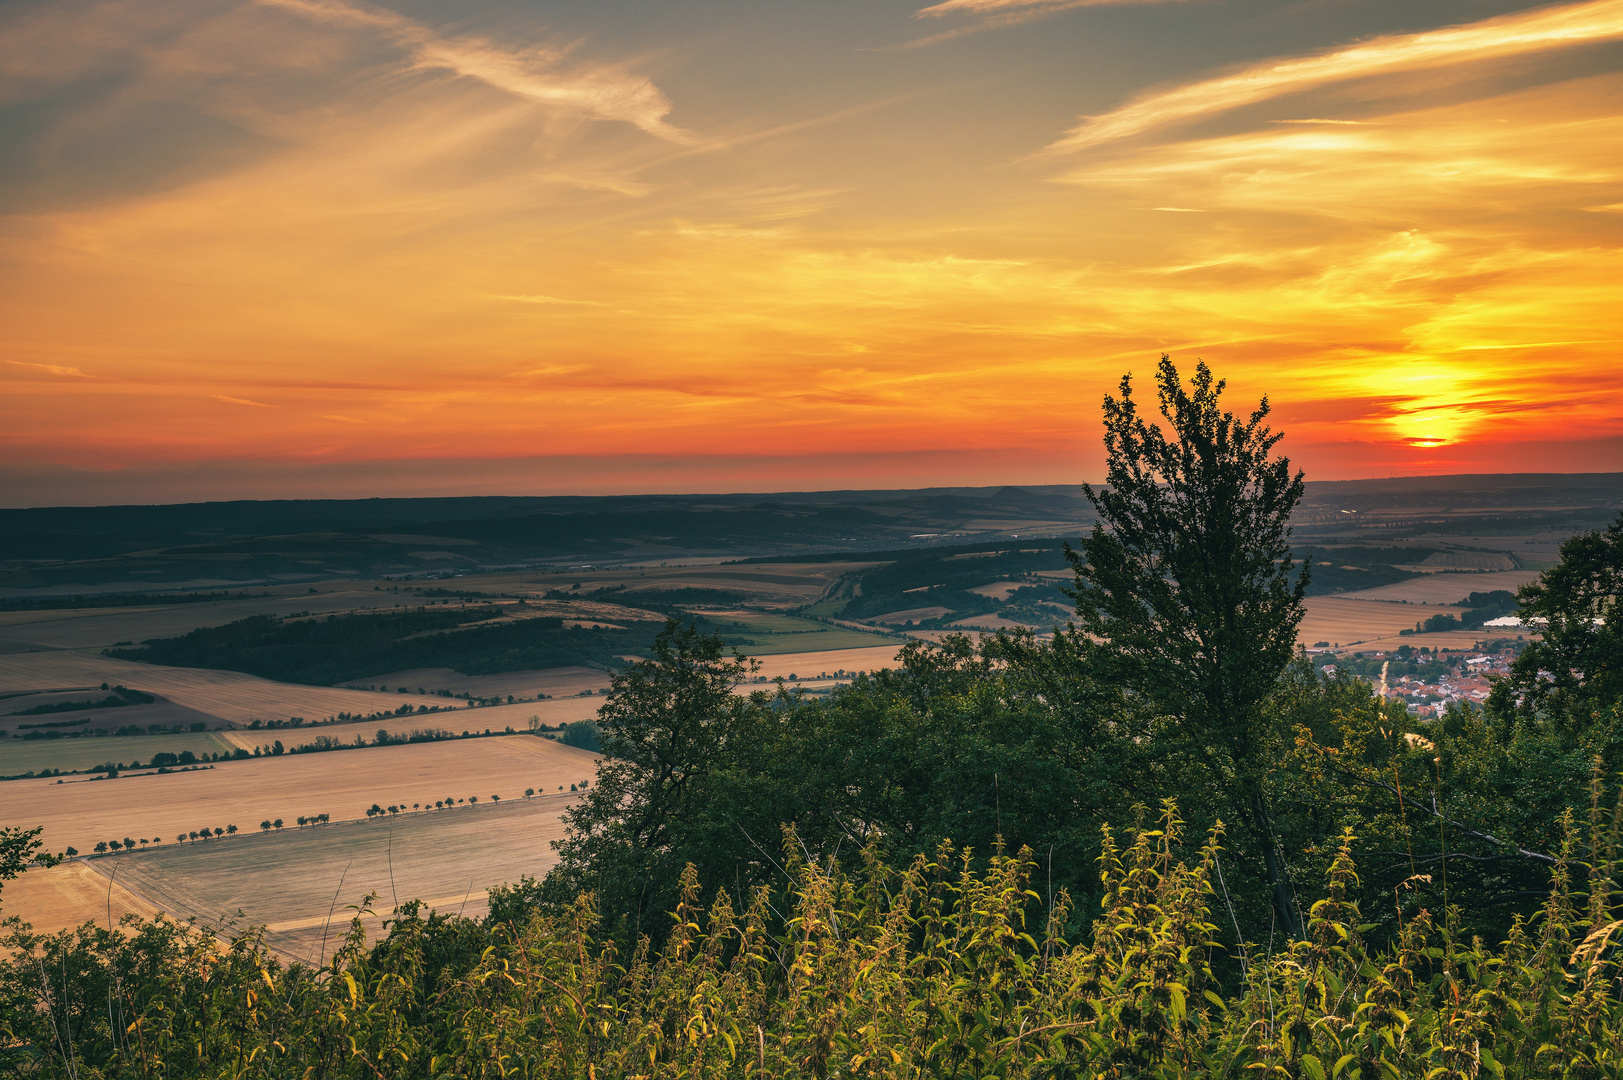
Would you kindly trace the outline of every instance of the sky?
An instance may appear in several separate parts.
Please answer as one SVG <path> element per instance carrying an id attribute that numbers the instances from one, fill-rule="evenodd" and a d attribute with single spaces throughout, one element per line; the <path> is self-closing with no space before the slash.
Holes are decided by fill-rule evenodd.
<path id="1" fill-rule="evenodd" d="M 1130 372 L 1148 402 L 1158 356 L 1213 366 L 1237 411 L 1268 397 L 1284 451 L 1314 479 L 1490 472 L 1623 471 L 1623 0 L 1533 6 L 1498 0 L 682 0 L 40 0 L 0 6 L 0 504 L 24 506 L 278 497 L 742 491 L 1066 483 L 1102 478 L 1100 402 Z"/>

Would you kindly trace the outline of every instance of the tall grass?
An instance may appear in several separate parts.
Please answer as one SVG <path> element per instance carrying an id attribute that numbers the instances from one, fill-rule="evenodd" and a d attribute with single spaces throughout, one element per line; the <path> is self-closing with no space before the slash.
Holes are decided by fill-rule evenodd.
<path id="1" fill-rule="evenodd" d="M 1614 885 L 1619 821 L 1595 800 L 1587 831 L 1572 823 L 1542 911 L 1494 946 L 1462 934 L 1455 911 L 1410 916 L 1390 949 L 1367 949 L 1348 835 L 1332 863 L 1304 941 L 1251 944 L 1234 957 L 1213 942 L 1223 910 L 1220 830 L 1188 849 L 1173 803 L 1151 823 L 1106 836 L 1100 868 L 1104 899 L 1086 941 L 1065 940 L 1070 898 L 1045 892 L 1029 851 L 977 860 L 950 845 L 896 868 L 870 850 L 853 876 L 807 857 L 789 829 L 780 866 L 786 888 L 704 900 L 692 868 L 684 876 L 674 932 L 657 952 L 644 940 L 621 953 L 586 895 L 567 910 L 484 926 L 400 907 L 380 944 L 368 947 L 359 916 L 320 969 L 281 965 L 253 930 L 222 946 L 200 929 L 159 920 L 38 937 L 13 928 L 0 972 L 0 1032 L 10 1074 L 56 1077 L 435 1077 L 571 1078 L 1008 1077 L 1248 1077 L 1341 1079 L 1623 1076 L 1615 940 L 1623 927 Z"/>

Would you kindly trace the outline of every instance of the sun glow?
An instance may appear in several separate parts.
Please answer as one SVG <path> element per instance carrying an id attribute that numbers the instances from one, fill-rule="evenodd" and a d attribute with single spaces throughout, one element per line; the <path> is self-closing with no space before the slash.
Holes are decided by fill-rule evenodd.
<path id="1" fill-rule="evenodd" d="M 1171 87 L 1099 90 L 1118 105 L 1065 136 L 1054 113 L 1011 91 L 921 92 L 886 54 L 841 49 L 869 100 L 834 100 L 831 79 L 808 80 L 764 112 L 713 57 L 619 46 L 609 32 L 565 36 L 491 18 L 486 30 L 443 29 L 376 7 L 330 0 L 222 1 L 205 19 L 184 0 L 137 6 L 91 0 L 81 10 L 21 9 L 0 18 L 1 103 L 46 102 L 0 186 L 0 377 L 9 407 L 0 436 L 0 496 L 22 503 L 188 491 L 186 478 L 215 477 L 214 495 L 313 483 L 353 492 L 423 491 L 430 475 L 459 490 L 628 490 L 1076 481 L 1096 473 L 1098 400 L 1127 369 L 1147 375 L 1160 352 L 1211 361 L 1244 399 L 1269 394 L 1295 457 L 1319 478 L 1435 468 L 1457 471 L 1623 468 L 1623 325 L 1615 284 L 1623 278 L 1623 76 L 1593 57 L 1571 72 L 1531 60 L 1622 33 L 1616 3 L 1540 9 L 1438 34 L 1323 43 Z M 907 53 L 943 80 L 979 53 Z M 111 71 L 135 81 L 88 104 L 74 96 Z M 1327 65 L 1339 46 L 1366 68 Z M 1042 25 L 1093 17 L 1079 4 Z M 961 15 L 1010 6 L 963 2 Z M 996 27 L 965 41 L 996 44 Z"/>

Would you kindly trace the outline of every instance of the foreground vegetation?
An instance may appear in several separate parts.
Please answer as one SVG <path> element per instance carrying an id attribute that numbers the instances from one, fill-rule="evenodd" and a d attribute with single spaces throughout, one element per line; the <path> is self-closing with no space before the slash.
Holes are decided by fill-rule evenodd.
<path id="1" fill-rule="evenodd" d="M 208 935 L 168 922 L 129 922 L 127 934 L 89 927 L 43 940 L 15 932 L 6 942 L 20 957 L 0 966 L 0 1029 L 12 1073 L 55 1076 L 276 1077 L 937 1077 L 1376 1077 L 1619 1076 L 1616 928 L 1617 818 L 1595 812 L 1586 831 L 1588 865 L 1564 848 L 1542 908 L 1496 949 L 1459 932 L 1457 912 L 1409 917 L 1389 950 L 1368 948 L 1349 836 L 1342 838 L 1302 939 L 1246 954 L 1227 982 L 1213 968 L 1224 956 L 1212 941 L 1222 909 L 1221 833 L 1187 853 L 1174 805 L 1155 822 L 1103 840 L 1100 913 L 1085 941 L 1068 939 L 1070 896 L 1046 894 L 1030 851 L 977 861 L 948 843 L 900 868 L 865 850 L 860 871 L 847 876 L 834 862 L 806 862 L 792 829 L 783 846 L 781 891 L 762 885 L 738 906 L 724 890 L 706 908 L 695 872 L 684 873 L 672 931 L 661 948 L 620 952 L 585 895 L 563 912 L 505 919 L 499 896 L 485 925 L 398 908 L 385 940 L 369 950 L 359 916 L 319 970 L 280 966 L 249 932 L 221 953 Z"/>

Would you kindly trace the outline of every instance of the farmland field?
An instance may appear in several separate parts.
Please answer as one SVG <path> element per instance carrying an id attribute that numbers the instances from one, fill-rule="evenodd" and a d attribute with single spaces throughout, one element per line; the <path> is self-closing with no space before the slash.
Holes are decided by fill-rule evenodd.
<path id="1" fill-rule="evenodd" d="M 355 913 L 346 909 L 370 892 L 379 895 L 373 908 L 386 915 L 398 900 L 421 899 L 438 908 L 478 917 L 486 911 L 486 889 L 530 875 L 541 876 L 557 859 L 549 844 L 563 835 L 560 814 L 571 800 L 556 796 L 369 822 L 357 822 L 143 852 L 92 861 L 100 874 L 117 874 L 149 903 L 179 917 L 195 916 L 204 924 L 269 925 L 268 943 L 294 959 L 316 960 L 325 931 L 328 953 Z M 330 932 L 326 921 L 335 904 Z"/>
<path id="2" fill-rule="evenodd" d="M 601 669 L 574 666 L 570 667 L 518 671 L 472 676 L 443 667 L 389 672 L 350 681 L 346 686 L 355 687 L 383 686 L 386 691 L 396 691 L 403 685 L 414 692 L 420 687 L 431 692 L 443 689 L 455 693 L 470 693 L 477 697 L 511 695 L 534 697 L 543 693 L 556 697 L 574 695 L 588 689 L 595 690 L 607 687 L 609 675 Z"/>
<path id="3" fill-rule="evenodd" d="M 103 926 L 116 924 L 127 912 L 150 918 L 161 910 L 146 898 L 125 887 L 122 872 L 115 878 L 98 872 L 94 860 L 75 859 L 50 868 L 31 868 L 19 878 L 7 883 L 0 897 L 4 907 L 0 914 L 22 916 L 37 933 L 55 933 L 91 921 Z"/>
<path id="4" fill-rule="evenodd" d="M 86 736 L 47 740 L 27 740 L 8 738 L 0 746 L 0 775 L 14 775 L 45 770 L 85 771 L 105 763 L 149 762 L 155 753 L 178 753 L 188 750 L 198 755 L 206 753 L 229 753 L 238 745 L 227 732 L 184 732 L 182 733 L 136 736 Z"/>
<path id="5" fill-rule="evenodd" d="M 545 739 L 519 734 L 508 737 L 415 744 L 224 762 L 204 771 L 122 776 L 115 780 L 18 780 L 0 784 L 0 821 L 45 826 L 43 838 L 53 851 L 72 846 L 88 852 L 98 840 L 161 837 L 166 848 L 180 831 L 235 824 L 244 831 L 257 831 L 260 820 L 284 818 L 290 830 L 297 816 L 329 813 L 334 821 L 362 817 L 370 805 L 433 803 L 436 799 L 501 796 L 502 800 L 518 800 L 527 786 L 552 792 L 595 775 L 594 755 Z"/>
<path id="6" fill-rule="evenodd" d="M 758 674 L 773 679 L 794 674 L 801 680 L 816 679 L 822 674 L 832 675 L 841 669 L 847 672 L 870 671 L 898 666 L 894 657 L 905 643 L 895 642 L 878 646 L 806 653 L 783 653 L 762 657 Z M 865 635 L 870 641 L 874 635 Z"/>
<path id="7" fill-rule="evenodd" d="M 1308 598 L 1305 603 L 1307 611 L 1298 635 L 1299 640 L 1310 646 L 1318 639 L 1345 646 L 1375 638 L 1397 635 L 1400 630 L 1413 628 L 1415 621 L 1435 612 L 1424 607 L 1371 600 L 1350 599 L 1344 596 Z"/>
<path id="8" fill-rule="evenodd" d="M 788 653 L 806 653 L 857 648 L 873 645 L 877 635 L 858 630 L 850 630 L 810 620 L 781 615 L 769 615 L 737 611 L 708 616 L 725 639 L 736 644 L 739 650 L 749 655 L 764 656 Z"/>
<path id="9" fill-rule="evenodd" d="M 400 695 L 346 689 L 281 683 L 238 672 L 157 666 L 103 657 L 98 654 L 61 650 L 0 655 L 0 692 L 36 689 L 49 686 L 92 686 L 105 682 L 160 694 L 178 704 L 233 723 L 298 716 L 314 719 L 343 712 L 366 713 L 397 707 Z"/>
<path id="10" fill-rule="evenodd" d="M 307 610 L 322 612 L 392 607 L 403 599 L 399 594 L 375 591 L 372 583 L 324 583 L 318 587 L 274 587 L 250 589 L 249 595 L 213 601 L 168 605 L 0 611 L 0 643 L 40 649 L 99 649 L 119 642 L 180 635 L 202 626 L 218 626 L 254 615 L 284 616 Z"/>
<path id="11" fill-rule="evenodd" d="M 1387 586 L 1341 594 L 1342 597 L 1361 600 L 1406 601 L 1412 604 L 1449 605 L 1464 599 L 1472 592 L 1484 593 L 1496 590 L 1514 592 L 1521 586 L 1538 579 L 1538 572 L 1527 570 L 1511 570 L 1485 573 L 1444 573 L 1430 574 Z"/>

